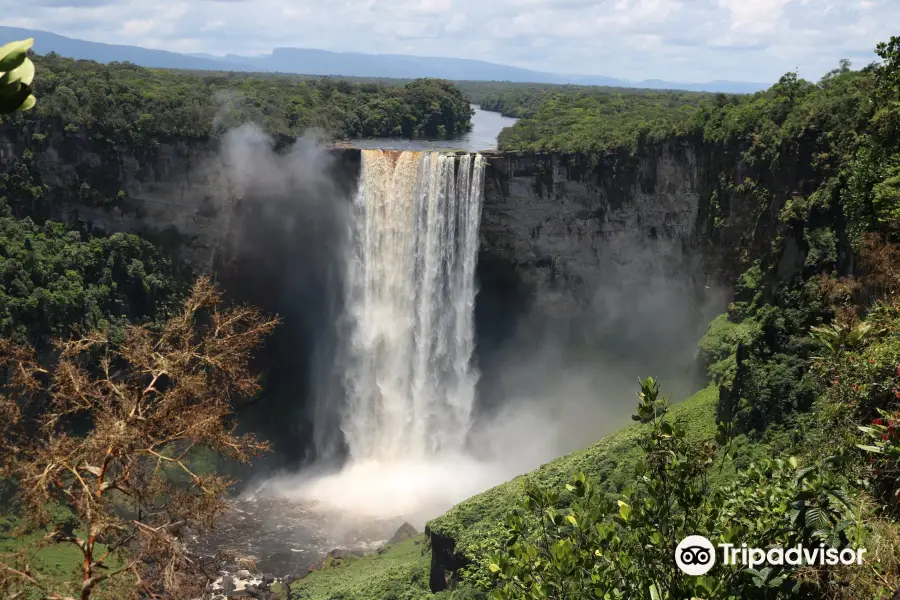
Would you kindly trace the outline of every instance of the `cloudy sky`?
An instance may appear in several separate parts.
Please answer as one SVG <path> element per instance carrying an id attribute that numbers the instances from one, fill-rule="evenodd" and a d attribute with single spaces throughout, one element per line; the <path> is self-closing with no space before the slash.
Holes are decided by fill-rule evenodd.
<path id="1" fill-rule="evenodd" d="M 788 70 L 798 69 L 803 77 L 815 79 L 847 57 L 859 68 L 874 59 L 874 44 L 900 33 L 900 0 L 28 0 L 0 0 L 3 25 L 38 29 L 92 41 L 127 44 L 183 52 L 261 54 L 285 46 L 374 53 L 399 53 L 480 59 L 544 71 L 604 75 L 633 80 L 655 78 L 673 81 L 706 81 L 716 79 L 771 82 Z"/>

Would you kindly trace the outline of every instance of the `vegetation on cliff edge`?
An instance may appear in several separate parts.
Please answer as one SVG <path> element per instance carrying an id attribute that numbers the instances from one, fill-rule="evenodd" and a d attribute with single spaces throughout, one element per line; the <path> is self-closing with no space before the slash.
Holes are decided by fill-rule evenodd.
<path id="1" fill-rule="evenodd" d="M 5 118 L 34 135 L 44 135 L 55 125 L 68 134 L 88 137 L 114 146 L 120 143 L 141 148 L 169 138 L 205 138 L 236 124 L 255 122 L 271 135 L 297 137 L 313 126 L 331 137 L 401 136 L 405 137 L 447 135 L 470 130 L 471 108 L 462 93 L 448 81 L 422 78 L 397 87 L 326 79 L 303 79 L 260 74 L 224 73 L 201 74 L 144 68 L 127 63 L 102 64 L 90 61 L 68 59 L 52 54 L 33 57 L 38 71 L 32 86 L 42 101 L 26 115 L 13 115 Z"/>

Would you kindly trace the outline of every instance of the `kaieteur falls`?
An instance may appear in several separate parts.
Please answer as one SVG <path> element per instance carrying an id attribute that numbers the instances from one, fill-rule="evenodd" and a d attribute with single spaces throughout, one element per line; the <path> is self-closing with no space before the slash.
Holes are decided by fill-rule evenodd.
<path id="1" fill-rule="evenodd" d="M 474 344 L 473 312 L 476 289 L 474 282 L 483 181 L 483 158 L 479 155 L 456 156 L 433 152 L 393 152 L 374 150 L 363 152 L 361 179 L 355 206 L 353 245 L 348 267 L 348 308 L 352 325 L 348 351 L 347 385 L 348 403 L 341 422 L 352 460 L 394 460 L 405 457 L 422 457 L 462 451 L 474 399 L 476 375 L 471 363 Z"/>
<path id="2" fill-rule="evenodd" d="M 420 523 L 503 478 L 490 476 L 488 466 L 469 457 L 465 448 L 475 397 L 477 369 L 473 363 L 475 282 L 485 162 L 481 155 L 409 151 L 364 150 L 346 257 L 345 319 L 349 324 L 340 358 L 345 399 L 341 414 L 341 429 L 350 455 L 340 473 L 302 481 L 289 493 L 314 502 L 320 509 L 385 517 L 403 516 Z"/>

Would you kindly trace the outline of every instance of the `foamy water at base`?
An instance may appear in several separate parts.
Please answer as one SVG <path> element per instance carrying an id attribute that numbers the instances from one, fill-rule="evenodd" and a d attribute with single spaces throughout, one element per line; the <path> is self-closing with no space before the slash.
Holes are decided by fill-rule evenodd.
<path id="1" fill-rule="evenodd" d="M 398 461 L 387 463 L 369 461 L 352 464 L 335 473 L 314 475 L 302 474 L 278 477 L 268 480 L 255 490 L 240 497 L 215 531 L 196 538 L 191 545 L 200 553 L 210 555 L 225 551 L 253 557 L 260 571 L 278 576 L 305 574 L 309 567 L 319 564 L 327 553 L 335 549 L 368 553 L 373 552 L 393 535 L 405 521 L 422 531 L 427 520 L 441 515 L 458 502 L 500 483 L 508 478 L 498 466 L 479 462 L 467 456 L 446 456 L 428 462 Z"/>

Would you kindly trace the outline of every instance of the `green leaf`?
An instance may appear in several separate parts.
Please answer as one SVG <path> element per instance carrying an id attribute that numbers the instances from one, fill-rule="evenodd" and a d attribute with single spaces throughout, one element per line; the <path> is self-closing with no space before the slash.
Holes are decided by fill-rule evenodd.
<path id="1" fill-rule="evenodd" d="M 827 528 L 830 524 L 827 516 L 824 510 L 818 507 L 815 507 L 808 510 L 805 516 L 805 524 L 808 529 L 813 529 L 815 530 Z"/>
<path id="2" fill-rule="evenodd" d="M 10 42 L 0 48 L 0 72 L 6 72 L 14 69 L 18 67 L 24 62 L 27 57 L 27 51 L 33 46 L 34 40 L 32 37 L 25 40 Z"/>
<path id="3" fill-rule="evenodd" d="M 619 509 L 619 513 L 621 517 L 624 521 L 628 521 L 630 518 L 632 510 L 630 506 L 626 503 L 620 500 L 618 502 Z"/>
<path id="4" fill-rule="evenodd" d="M 15 82 L 20 82 L 24 84 L 30 85 L 35 75 L 35 69 L 34 65 L 27 57 L 24 62 L 18 67 L 5 73 L 0 79 L 0 85 L 4 86 L 9 85 Z"/>
<path id="5" fill-rule="evenodd" d="M 0 98 L 0 114 L 10 113 L 26 105 L 30 108 L 34 103 L 29 100 L 31 93 L 30 86 L 16 82 L 10 86 L 16 86 L 16 92 L 10 96 Z"/>
<path id="6" fill-rule="evenodd" d="M 662 600 L 656 584 L 653 584 L 648 588 L 651 600 Z"/>
<path id="7" fill-rule="evenodd" d="M 18 110 L 28 110 L 32 108 L 36 105 L 36 99 L 34 95 L 29 95 L 19 108 Z"/>
<path id="8" fill-rule="evenodd" d="M 883 449 L 875 446 L 867 445 L 859 445 L 858 443 L 857 447 L 865 451 L 873 453 L 883 453 L 884 451 Z"/>

